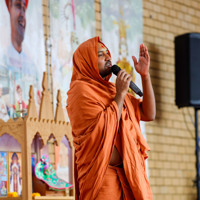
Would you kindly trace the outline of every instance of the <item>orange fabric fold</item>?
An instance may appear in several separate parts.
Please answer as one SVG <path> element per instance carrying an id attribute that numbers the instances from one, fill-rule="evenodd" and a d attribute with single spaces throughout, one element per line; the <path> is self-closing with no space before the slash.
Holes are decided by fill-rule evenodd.
<path id="1" fill-rule="evenodd" d="M 152 193 L 146 174 L 144 161 L 147 157 L 146 152 L 149 148 L 141 133 L 139 122 L 140 120 L 140 115 L 139 106 L 141 101 L 129 94 L 125 98 L 122 114 L 120 122 L 118 120 L 118 107 L 114 99 L 116 92 L 115 85 L 108 81 L 111 75 L 107 76 L 105 81 L 99 74 L 98 65 L 97 45 L 99 41 L 98 36 L 83 43 L 78 47 L 73 56 L 73 72 L 69 92 L 68 90 L 67 109 L 72 128 L 73 139 L 75 150 L 75 161 L 74 170 L 75 176 L 76 198 L 78 200 L 92 200 L 96 198 L 101 188 L 110 159 L 115 144 L 123 160 L 124 172 L 130 187 L 136 200 L 148 200 L 152 199 Z"/>
<path id="2" fill-rule="evenodd" d="M 125 199 L 130 200 L 128 199 L 134 200 L 134 197 L 126 178 L 123 168 L 115 167 L 109 165 L 104 176 L 104 178 L 102 186 L 95 200 L 121 200 Z"/>

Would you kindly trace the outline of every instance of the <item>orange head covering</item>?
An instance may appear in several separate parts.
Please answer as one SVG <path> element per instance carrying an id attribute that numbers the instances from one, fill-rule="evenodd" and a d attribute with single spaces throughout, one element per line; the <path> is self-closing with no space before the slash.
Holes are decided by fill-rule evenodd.
<path id="1" fill-rule="evenodd" d="M 122 156 L 124 169 L 129 184 L 136 200 L 152 200 L 152 194 L 145 171 L 145 166 L 144 159 L 147 158 L 146 152 L 149 148 L 141 133 L 139 122 L 140 120 L 140 111 L 139 109 L 140 101 L 128 93 L 125 99 L 120 122 L 118 120 L 118 107 L 114 99 L 116 93 L 116 89 L 114 84 L 108 81 L 111 75 L 108 75 L 105 80 L 100 76 L 98 66 L 98 59 L 97 46 L 99 41 L 99 37 L 95 37 L 86 41 L 78 47 L 73 56 L 73 72 L 69 92 L 68 90 L 67 109 L 72 128 L 73 140 L 75 151 L 75 159 L 74 170 L 76 193 L 76 200 L 95 199 L 102 185 L 104 176 L 111 157 L 114 146 L 117 144 L 120 155 Z"/>
<path id="2" fill-rule="evenodd" d="M 9 10 L 9 1 L 12 1 L 10 0 L 5 0 L 8 10 Z M 29 0 L 25 0 L 26 6 L 27 9 L 28 5 Z"/>
<path id="3" fill-rule="evenodd" d="M 95 80 L 104 84 L 109 80 L 112 74 L 106 77 L 106 81 L 100 76 L 98 66 L 98 62 L 97 45 L 99 42 L 103 44 L 106 47 L 99 39 L 99 37 L 95 37 L 95 38 L 90 39 L 80 45 L 75 52 L 73 56 L 73 73 L 71 81 L 72 84 L 74 80 L 89 79 Z M 111 56 L 111 55 L 109 51 L 108 51 L 110 58 Z"/>

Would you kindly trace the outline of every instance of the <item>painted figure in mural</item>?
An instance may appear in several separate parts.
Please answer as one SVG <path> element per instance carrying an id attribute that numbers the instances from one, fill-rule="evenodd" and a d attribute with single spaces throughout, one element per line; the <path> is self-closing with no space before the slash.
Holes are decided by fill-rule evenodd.
<path id="1" fill-rule="evenodd" d="M 17 84 L 16 91 L 16 103 L 13 107 L 15 111 L 16 115 L 16 117 L 19 117 L 23 116 L 23 113 L 26 112 L 26 111 L 28 107 L 28 106 L 23 100 L 22 93 L 22 89 L 19 84 L 18 86 Z"/>
<path id="2" fill-rule="evenodd" d="M 16 89 L 18 85 L 23 91 L 22 97 L 24 101 L 28 101 L 28 94 L 30 85 L 33 85 L 34 89 L 38 87 L 38 79 L 36 67 L 30 56 L 23 50 L 23 43 L 25 34 L 26 24 L 26 11 L 28 4 L 28 0 L 5 0 L 8 10 L 10 16 L 11 38 L 11 42 L 3 59 L 4 61 L 4 65 L 7 67 L 8 85 L 7 87 L 9 98 L 7 105 L 9 109 L 8 113 L 9 113 L 10 117 L 18 117 L 13 108 L 17 103 L 16 97 L 17 95 L 17 91 Z"/>
<path id="3" fill-rule="evenodd" d="M 116 84 L 109 82 L 111 75 L 111 54 L 105 45 L 97 37 L 85 41 L 78 47 L 73 56 L 73 72 L 69 91 L 68 92 L 67 109 L 72 128 L 73 138 L 73 142 L 75 149 L 75 168 L 74 173 L 75 177 L 76 199 L 83 200 L 87 199 L 96 200 L 102 199 L 117 200 L 123 199 L 132 200 L 152 200 L 152 193 L 145 170 L 145 160 L 147 157 L 146 151 L 150 150 L 141 132 L 140 125 L 140 120 L 147 121 L 152 121 L 155 117 L 155 99 L 153 91 L 149 72 L 150 60 L 147 47 L 141 44 L 140 49 L 139 61 L 137 62 L 136 57 L 132 56 L 136 71 L 141 75 L 144 95 L 143 100 L 137 99 L 131 94 L 127 93 L 132 78 L 124 69 L 119 72 L 116 80 Z"/>
<path id="4" fill-rule="evenodd" d="M 17 192 L 19 196 L 21 193 L 21 185 L 20 170 L 21 170 L 20 165 L 19 159 L 17 153 L 13 153 L 11 158 L 10 171 L 10 192 Z"/>
<path id="5" fill-rule="evenodd" d="M 10 16 L 11 34 L 11 41 L 13 46 L 18 53 L 20 53 L 22 50 L 22 43 L 24 39 L 24 36 L 26 24 L 26 17 L 25 15 L 26 9 L 28 5 L 28 0 L 6 0 L 6 5 L 7 5 Z"/>

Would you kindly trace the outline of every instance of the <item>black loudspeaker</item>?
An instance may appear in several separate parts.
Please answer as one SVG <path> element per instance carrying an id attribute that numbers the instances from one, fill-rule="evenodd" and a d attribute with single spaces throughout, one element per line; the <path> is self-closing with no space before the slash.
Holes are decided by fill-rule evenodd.
<path id="1" fill-rule="evenodd" d="M 196 108 L 200 108 L 200 33 L 189 33 L 181 35 L 175 37 L 175 80 L 176 100 L 176 105 L 179 107 L 187 107 L 191 106 Z"/>

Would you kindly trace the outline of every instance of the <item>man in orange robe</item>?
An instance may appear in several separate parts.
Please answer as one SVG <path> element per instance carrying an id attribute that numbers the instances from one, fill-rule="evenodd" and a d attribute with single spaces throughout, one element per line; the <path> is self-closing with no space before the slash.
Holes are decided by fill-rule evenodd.
<path id="1" fill-rule="evenodd" d="M 137 72 L 141 75 L 143 88 L 143 100 L 137 99 L 132 95 L 127 93 L 131 79 L 129 74 L 122 70 L 117 74 L 116 85 L 108 81 L 111 76 L 111 54 L 104 44 L 100 42 L 99 38 L 95 37 L 86 41 L 78 47 L 73 56 L 73 72 L 69 91 L 68 92 L 67 109 L 72 128 L 73 139 L 75 150 L 75 162 L 74 167 L 76 198 L 78 200 L 134 200 L 152 200 L 152 192 L 147 178 L 145 166 L 145 160 L 147 157 L 146 151 L 150 150 L 140 130 L 140 120 L 149 121 L 155 119 L 155 100 L 149 73 L 150 60 L 147 48 L 142 43 L 140 46 L 140 55 L 138 63 L 134 55 L 132 58 Z"/>

